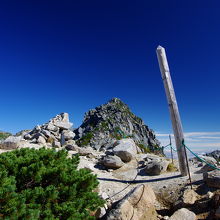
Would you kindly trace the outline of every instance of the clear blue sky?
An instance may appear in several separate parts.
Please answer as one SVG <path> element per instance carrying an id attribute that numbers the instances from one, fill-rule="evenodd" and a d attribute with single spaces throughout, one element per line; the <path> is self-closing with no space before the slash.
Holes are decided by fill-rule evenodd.
<path id="1" fill-rule="evenodd" d="M 159 44 L 166 48 L 169 63 L 184 128 L 185 132 L 218 132 L 220 124 L 220 73 L 219 51 L 220 25 L 220 1 L 192 0 L 181 1 L 171 0 L 154 0 L 124 1 L 116 0 L 106 1 L 100 0 L 70 1 L 13 1 L 9 0 L 0 2 L 0 62 L 1 82 L 0 91 L 1 97 L 0 120 L 0 130 L 13 132 L 34 127 L 34 125 L 44 123 L 59 112 L 69 112 L 71 120 L 76 127 L 80 125 L 84 114 L 89 109 L 106 102 L 113 97 L 119 97 L 130 106 L 134 113 L 140 116 L 153 129 L 160 133 L 168 133 L 172 131 L 166 99 L 157 61 L 155 50 Z"/>

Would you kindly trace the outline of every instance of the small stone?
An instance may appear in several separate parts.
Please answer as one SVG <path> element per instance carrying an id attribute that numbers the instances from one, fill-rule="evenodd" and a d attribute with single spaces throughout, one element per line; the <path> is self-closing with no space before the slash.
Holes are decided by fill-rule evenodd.
<path id="1" fill-rule="evenodd" d="M 48 123 L 47 128 L 46 126 L 47 130 L 51 131 L 55 131 L 55 132 L 59 129 L 51 123 Z"/>
<path id="2" fill-rule="evenodd" d="M 61 146 L 60 142 L 56 141 L 54 141 L 52 145 L 54 148 L 60 148 Z"/>
<path id="3" fill-rule="evenodd" d="M 42 130 L 41 133 L 45 135 L 45 137 L 49 138 L 50 136 L 51 138 L 51 134 L 50 131 L 46 130 Z"/>
<path id="4" fill-rule="evenodd" d="M 171 220 L 196 220 L 196 216 L 195 213 L 192 212 L 185 208 L 182 208 L 178 210 L 168 219 Z"/>
<path id="5" fill-rule="evenodd" d="M 70 151 L 74 151 L 78 152 L 79 151 L 79 147 L 76 145 L 75 145 L 68 144 L 64 146 L 66 150 Z"/>
<path id="6" fill-rule="evenodd" d="M 195 203 L 198 198 L 198 195 L 194 190 L 188 189 L 184 191 L 183 198 L 183 203 L 186 204 L 191 204 L 191 205 Z"/>
<path id="7" fill-rule="evenodd" d="M 54 122 L 54 125 L 64 130 L 67 130 L 71 128 L 73 124 L 69 122 L 57 121 L 58 122 Z"/>
<path id="8" fill-rule="evenodd" d="M 75 137 L 75 133 L 72 131 L 68 130 L 64 130 L 62 133 L 62 135 L 65 141 L 71 140 Z M 62 140 L 62 137 L 61 138 Z"/>
<path id="9" fill-rule="evenodd" d="M 39 132 L 41 129 L 40 125 L 36 125 L 34 129 L 35 132 Z"/>
<path id="10" fill-rule="evenodd" d="M 33 137 L 28 133 L 29 134 L 24 135 L 24 139 L 29 140 Z"/>
<path id="11" fill-rule="evenodd" d="M 83 147 L 80 148 L 79 146 L 78 150 L 78 154 L 79 152 L 80 156 L 86 156 L 92 153 L 92 148 L 91 147 L 81 148 Z"/>
<path id="12" fill-rule="evenodd" d="M 42 144 L 46 144 L 46 140 L 42 137 L 44 136 L 39 136 L 37 140 L 37 143 Z"/>
<path id="13" fill-rule="evenodd" d="M 215 194 L 209 191 L 206 196 L 206 198 L 211 199 L 214 195 Z"/>

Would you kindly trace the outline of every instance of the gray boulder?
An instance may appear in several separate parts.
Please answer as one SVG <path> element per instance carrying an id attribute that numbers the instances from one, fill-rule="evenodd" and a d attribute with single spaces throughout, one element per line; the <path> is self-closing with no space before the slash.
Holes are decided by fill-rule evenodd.
<path id="1" fill-rule="evenodd" d="M 133 157 L 137 154 L 137 149 L 136 145 L 132 139 L 123 139 L 119 141 L 118 140 L 118 145 L 115 146 L 113 150 L 113 153 L 119 157 L 120 157 L 123 162 L 127 162 L 131 161 Z"/>
<path id="2" fill-rule="evenodd" d="M 178 210 L 168 219 L 171 220 L 195 220 L 197 219 L 195 213 L 192 212 L 185 208 L 182 208 Z"/>
<path id="3" fill-rule="evenodd" d="M 114 156 L 109 155 L 105 157 L 104 158 L 101 162 L 106 168 L 115 169 L 122 167 L 124 164 L 121 159 L 117 156 L 114 155 Z"/>
<path id="4" fill-rule="evenodd" d="M 69 122 L 57 121 L 58 122 L 54 122 L 54 125 L 59 128 L 67 130 L 71 128 L 73 124 Z"/>
<path id="5" fill-rule="evenodd" d="M 61 147 L 61 143 L 59 141 L 55 141 L 52 143 L 52 147 L 56 148 L 60 148 Z"/>
<path id="6" fill-rule="evenodd" d="M 47 130 L 42 130 L 41 133 L 47 138 L 51 137 L 51 132 Z"/>
<path id="7" fill-rule="evenodd" d="M 46 141 L 44 137 L 43 136 L 39 136 L 37 140 L 37 143 L 40 144 L 46 144 Z"/>
<path id="8" fill-rule="evenodd" d="M 220 160 L 220 150 L 216 150 L 210 153 L 207 153 L 206 156 L 212 157 L 216 159 L 216 160 Z"/>
<path id="9" fill-rule="evenodd" d="M 169 162 L 170 161 L 163 160 L 159 161 L 153 160 L 147 164 L 146 165 L 144 169 L 144 172 L 145 170 L 146 174 L 151 175 L 159 175 L 167 170 L 167 169 Z"/>
<path id="10" fill-rule="evenodd" d="M 203 179 L 204 181 L 209 187 L 220 188 L 220 171 L 218 170 L 213 170 L 215 171 L 207 172 L 203 173 Z"/>
<path id="11" fill-rule="evenodd" d="M 79 155 L 81 156 L 85 156 L 89 155 L 93 153 L 93 149 L 90 147 L 85 148 L 79 147 L 78 150 Z"/>
<path id="12" fill-rule="evenodd" d="M 73 139 L 75 137 L 75 133 L 73 131 L 69 130 L 64 130 L 62 133 L 63 137 L 65 141 Z"/>
<path id="13" fill-rule="evenodd" d="M 9 149 L 7 150 L 12 149 L 16 149 L 18 148 L 22 138 L 21 136 L 15 137 L 17 136 L 9 136 L 9 137 L 4 140 L 4 141 L 0 143 L 0 148 L 3 149 Z"/>
<path id="14" fill-rule="evenodd" d="M 145 184 L 144 186 L 143 184 L 136 187 L 129 192 L 122 200 L 117 203 L 115 207 L 111 209 L 104 219 L 109 220 L 145 220 L 143 219 L 151 220 L 157 220 L 157 216 L 154 204 L 156 199 L 156 197 L 151 187 Z"/>
<path id="15" fill-rule="evenodd" d="M 50 131 L 55 131 L 55 133 L 58 129 L 58 127 L 57 127 L 52 123 L 48 123 L 46 127 L 47 130 Z"/>

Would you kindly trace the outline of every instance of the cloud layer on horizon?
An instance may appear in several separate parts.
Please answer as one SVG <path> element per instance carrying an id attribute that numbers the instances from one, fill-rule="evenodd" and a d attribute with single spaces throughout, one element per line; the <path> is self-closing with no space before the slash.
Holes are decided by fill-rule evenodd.
<path id="1" fill-rule="evenodd" d="M 184 132 L 185 141 L 186 145 L 194 152 L 198 154 L 202 153 L 209 152 L 216 150 L 220 150 L 220 132 L 186 132 L 185 134 Z M 156 136 L 159 141 L 160 141 L 162 146 L 167 146 L 165 145 L 169 144 L 169 134 L 165 133 L 156 132 Z M 172 145 L 175 146 L 175 143 L 174 136 L 172 133 L 171 136 Z M 165 153 L 168 153 L 169 155 L 170 150 L 171 149 L 167 148 L 165 149 Z"/>

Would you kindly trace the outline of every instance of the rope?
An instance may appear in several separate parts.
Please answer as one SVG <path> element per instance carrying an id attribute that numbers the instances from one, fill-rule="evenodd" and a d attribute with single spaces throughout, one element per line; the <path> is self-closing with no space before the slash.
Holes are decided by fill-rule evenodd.
<path id="1" fill-rule="evenodd" d="M 190 153 L 191 153 L 197 158 L 201 161 L 205 163 L 212 168 L 220 171 L 220 168 L 217 167 L 207 162 L 207 161 L 200 157 L 195 153 L 188 147 L 185 145 L 184 141 L 183 139 L 182 144 Z"/>
<path id="2" fill-rule="evenodd" d="M 162 146 L 163 149 L 172 145 L 170 143 L 165 146 Z"/>
<path id="3" fill-rule="evenodd" d="M 137 206 L 137 205 L 140 201 L 143 196 L 145 188 L 145 185 L 144 184 L 140 184 L 143 186 L 143 190 L 141 195 L 137 202 L 133 205 L 133 212 L 131 217 L 130 220 L 132 220 L 134 216 L 134 207 Z"/>
<path id="4" fill-rule="evenodd" d="M 138 170 L 139 168 L 138 167 L 139 161 L 135 158 L 137 162 L 137 166 L 136 170 L 137 168 L 137 173 L 133 180 L 131 181 L 130 182 L 128 185 L 121 190 L 111 196 L 110 196 L 107 198 L 105 199 L 108 200 L 112 198 L 121 193 L 131 185 L 136 179 L 138 175 L 139 171 Z"/>
<path id="5" fill-rule="evenodd" d="M 209 163 L 204 159 L 200 157 L 195 153 L 188 147 L 185 145 L 185 141 L 183 139 L 182 143 L 181 148 L 178 150 L 172 147 L 174 146 L 170 145 L 170 146 L 175 152 L 179 151 L 182 147 L 184 147 L 192 154 L 201 161 L 205 163 L 212 168 L 220 171 L 220 168 L 217 167 L 212 164 Z"/>

